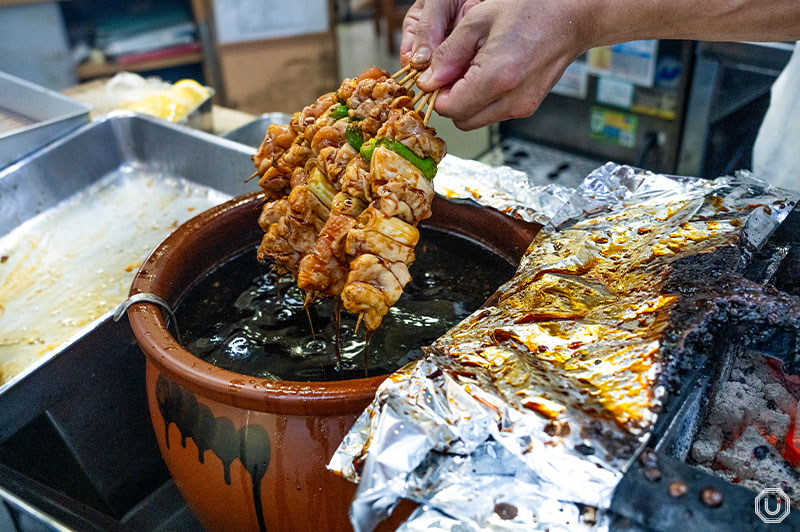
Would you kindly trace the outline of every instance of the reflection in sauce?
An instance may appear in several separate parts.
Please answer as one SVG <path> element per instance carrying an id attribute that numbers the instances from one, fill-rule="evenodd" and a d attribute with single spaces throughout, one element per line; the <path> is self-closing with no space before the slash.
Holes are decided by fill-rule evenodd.
<path id="1" fill-rule="evenodd" d="M 323 300 L 308 308 L 308 317 L 303 307 L 304 295 L 290 275 L 275 275 L 268 267 L 258 264 L 251 249 L 223 264 L 189 291 L 177 308 L 177 319 L 185 347 L 195 355 L 214 365 L 252 377 L 300 381 L 338 380 L 363 377 L 367 368 L 369 375 L 387 374 L 422 355 L 421 347 L 429 344 L 479 307 L 499 286 L 514 274 L 514 266 L 482 246 L 465 238 L 421 226 L 421 239 L 415 251 L 416 259 L 410 270 L 413 280 L 408 283 L 402 296 L 370 340 L 369 360 L 363 360 L 364 330 L 355 331 L 356 317 L 343 311 L 340 330 L 342 363 L 340 368 L 335 351 L 336 319 L 335 301 Z"/>

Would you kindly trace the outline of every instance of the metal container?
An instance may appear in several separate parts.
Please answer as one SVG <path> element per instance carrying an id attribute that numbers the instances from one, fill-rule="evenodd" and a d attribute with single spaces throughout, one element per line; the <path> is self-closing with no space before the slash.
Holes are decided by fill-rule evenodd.
<path id="1" fill-rule="evenodd" d="M 217 137 L 153 118 L 126 112 L 117 112 L 104 119 L 84 126 L 0 172 L 0 195 L 3 207 L 0 211 L 0 238 L 37 215 L 43 213 L 121 168 L 180 178 L 220 192 L 213 201 L 217 202 L 253 190 L 254 185 L 245 183 L 244 178 L 252 172 L 251 149 Z M 113 323 L 113 308 L 79 330 L 69 340 L 42 356 L 0 387 L 0 442 L 4 441 L 31 420 L 80 387 L 87 387 L 90 376 L 119 364 L 133 339 L 126 322 Z M 107 234 L 108 241 L 113 241 L 119 235 Z M 124 298 L 109 303 L 121 303 Z M 59 287 L 68 291 L 70 286 Z"/>
<path id="2" fill-rule="evenodd" d="M 35 84 L 0 71 L 0 170 L 37 149 L 88 122 L 91 107 L 87 105 Z"/>
<path id="3" fill-rule="evenodd" d="M 272 124 L 288 124 L 292 118 L 290 114 L 278 112 L 264 113 L 256 119 L 225 134 L 224 138 L 250 146 L 259 147 L 264 139 L 268 126 Z"/>
<path id="4" fill-rule="evenodd" d="M 205 87 L 209 92 L 209 96 L 206 98 L 185 117 L 176 123 L 211 133 L 214 129 L 212 109 L 213 107 L 212 102 L 215 92 L 211 87 Z"/>

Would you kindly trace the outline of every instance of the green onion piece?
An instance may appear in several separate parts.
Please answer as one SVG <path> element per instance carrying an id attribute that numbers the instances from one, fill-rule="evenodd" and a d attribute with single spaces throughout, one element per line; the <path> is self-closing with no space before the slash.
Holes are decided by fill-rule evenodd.
<path id="1" fill-rule="evenodd" d="M 389 138 L 384 138 L 379 141 L 379 145 L 385 146 L 399 155 L 405 158 L 420 170 L 425 178 L 432 180 L 437 172 L 437 166 L 432 157 L 421 158 L 410 149 L 401 143 Z"/>
<path id="2" fill-rule="evenodd" d="M 318 168 L 314 168 L 308 180 L 307 184 L 308 188 L 326 207 L 330 208 L 332 204 L 333 199 L 337 192 L 328 180 Z"/>
<path id="3" fill-rule="evenodd" d="M 377 147 L 377 138 L 373 138 L 363 144 L 359 151 L 362 157 L 368 161 L 370 161 L 375 148 Z"/>
<path id="4" fill-rule="evenodd" d="M 364 142 L 362 133 L 360 129 L 356 125 L 352 124 L 347 127 L 345 134 L 346 139 L 351 146 L 357 150 L 360 150 Z"/>
<path id="5" fill-rule="evenodd" d="M 367 205 L 363 201 L 356 197 L 350 196 L 343 192 L 339 192 L 334 196 L 331 207 L 331 210 L 346 215 L 356 217 L 363 212 Z"/>
<path id="6" fill-rule="evenodd" d="M 329 114 L 330 117 L 337 120 L 343 118 L 347 117 L 349 109 L 345 104 L 339 104 L 332 109 Z"/>
<path id="7" fill-rule="evenodd" d="M 360 216 L 358 220 L 361 228 L 373 230 L 398 242 L 406 245 L 415 246 L 419 239 L 419 230 L 415 227 L 405 222 L 398 218 L 388 216 L 373 207 L 369 207 Z"/>

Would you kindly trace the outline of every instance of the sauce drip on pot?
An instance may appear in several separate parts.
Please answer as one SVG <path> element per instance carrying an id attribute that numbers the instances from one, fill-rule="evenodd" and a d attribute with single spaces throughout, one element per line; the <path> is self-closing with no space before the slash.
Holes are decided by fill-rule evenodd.
<path id="1" fill-rule="evenodd" d="M 335 351 L 336 321 L 334 300 L 323 300 L 308 308 L 309 317 L 303 307 L 304 295 L 290 275 L 277 275 L 256 262 L 254 250 L 250 250 L 227 261 L 189 290 L 177 307 L 176 315 L 185 348 L 207 362 L 232 371 L 258 378 L 303 381 L 339 380 L 365 377 L 365 361 L 369 376 L 387 374 L 422 355 L 421 347 L 429 344 L 479 307 L 499 286 L 513 275 L 515 267 L 483 246 L 463 237 L 421 226 L 421 238 L 416 250 L 416 259 L 410 270 L 413 279 L 382 325 L 371 337 L 367 362 L 363 356 L 365 329 L 355 332 L 356 316 L 343 311 L 340 330 L 342 363 L 339 368 Z"/>

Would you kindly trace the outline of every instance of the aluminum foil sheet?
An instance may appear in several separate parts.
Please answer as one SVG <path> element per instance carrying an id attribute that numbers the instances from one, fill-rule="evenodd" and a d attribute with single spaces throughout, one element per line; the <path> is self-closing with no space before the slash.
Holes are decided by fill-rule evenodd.
<path id="1" fill-rule="evenodd" d="M 426 349 L 425 358 L 396 372 L 381 385 L 372 404 L 360 417 L 329 463 L 329 468 L 359 485 L 350 516 L 356 532 L 370 531 L 404 497 L 421 503 L 401 531 L 599 530 L 615 486 L 647 440 L 663 400 L 664 335 L 679 295 L 661 292 L 672 263 L 680 258 L 732 245 L 751 251 L 757 249 L 794 206 L 793 193 L 773 188 L 745 173 L 709 181 L 652 174 L 609 163 L 594 172 L 557 207 L 548 198 L 548 213 L 530 209 L 546 216 L 550 225 L 532 242 L 514 278 L 501 287 L 496 305 L 478 310 Z M 471 162 L 460 169 L 466 175 L 481 170 Z"/>
<path id="2" fill-rule="evenodd" d="M 440 163 L 434 185 L 436 193 L 452 200 L 468 200 L 490 207 L 520 219 L 545 225 L 565 206 L 574 193 L 573 189 L 558 185 L 532 186 L 526 173 L 504 166 L 492 167 L 476 161 L 463 159 L 448 154 Z"/>

